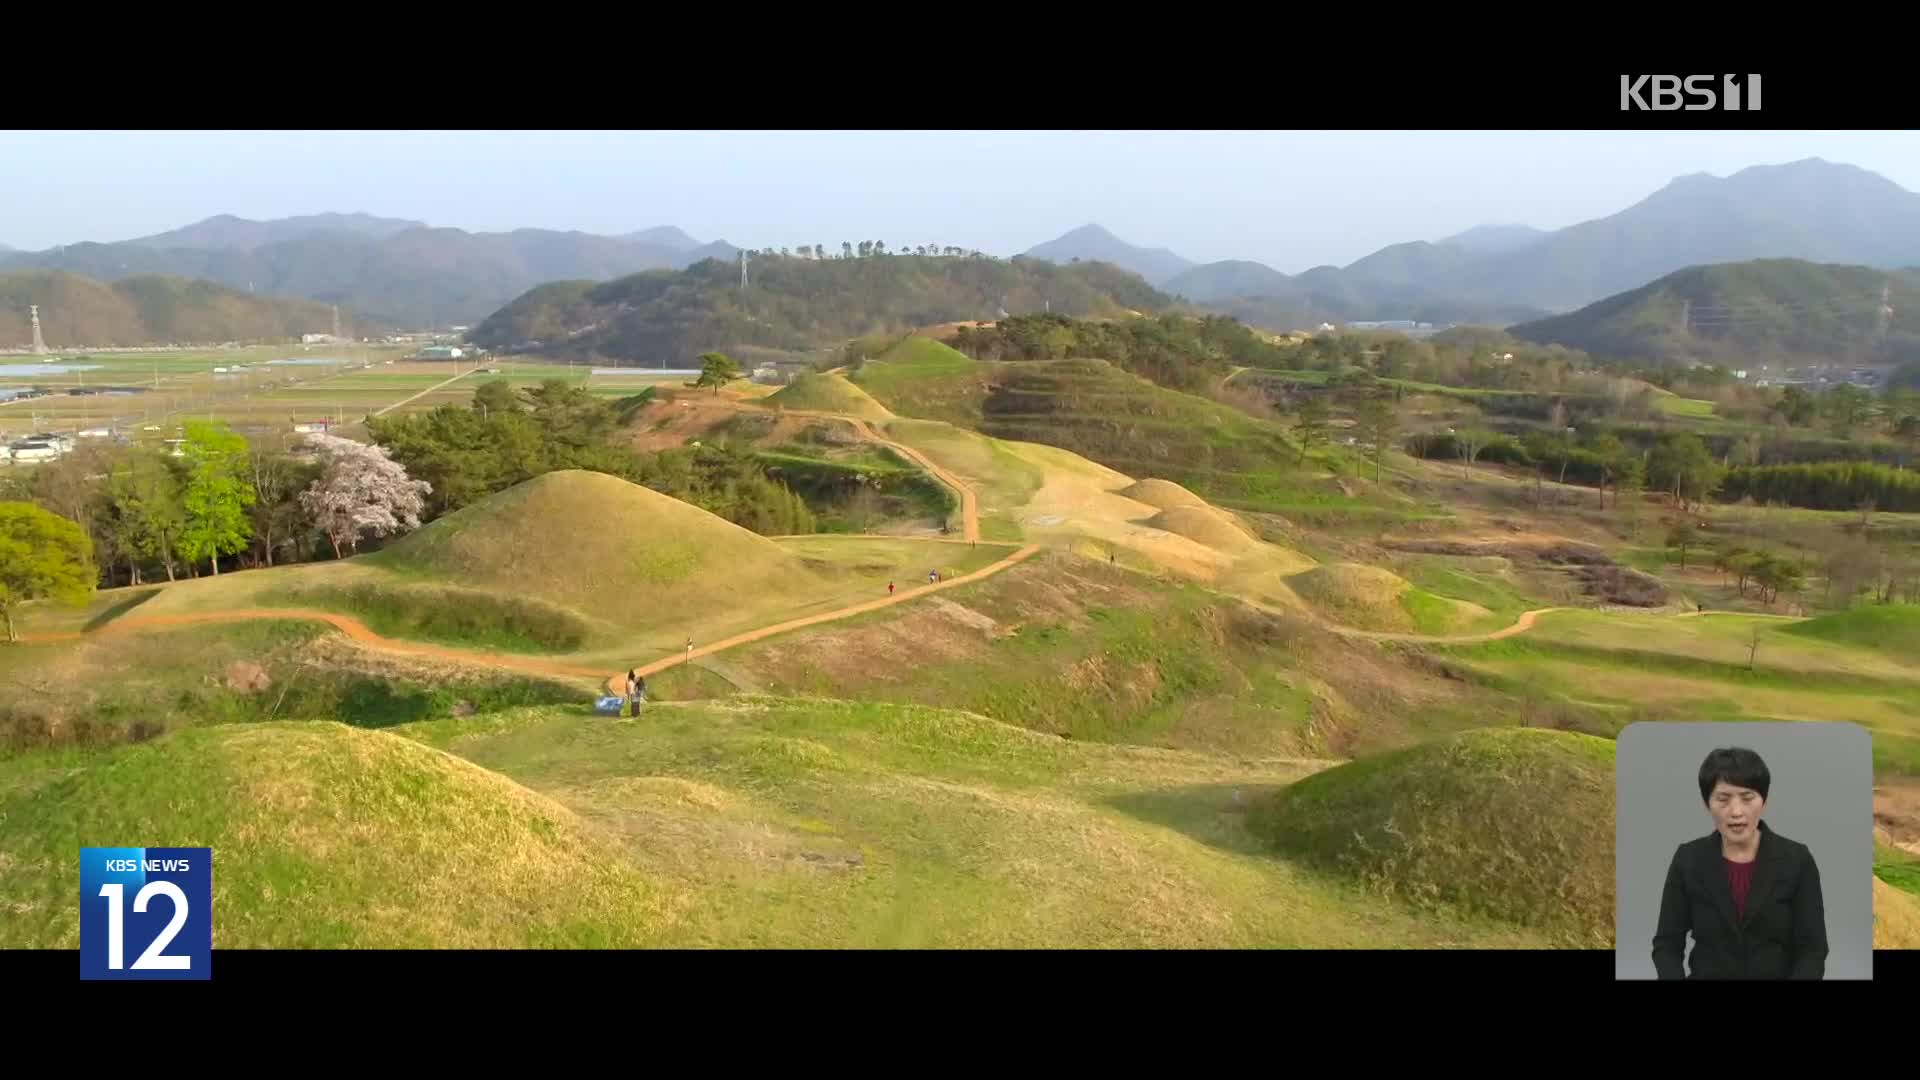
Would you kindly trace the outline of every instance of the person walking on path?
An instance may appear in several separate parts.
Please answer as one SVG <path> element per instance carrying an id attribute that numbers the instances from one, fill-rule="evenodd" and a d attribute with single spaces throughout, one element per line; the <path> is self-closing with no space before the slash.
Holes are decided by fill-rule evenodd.
<path id="1" fill-rule="evenodd" d="M 888 594 L 890 597 L 894 595 L 895 591 L 895 583 L 890 581 L 887 586 L 888 590 Z"/>
<path id="2" fill-rule="evenodd" d="M 630 669 L 626 678 L 626 696 L 631 716 L 637 717 L 639 713 L 639 703 L 637 685 L 639 678 L 636 669 Z"/>
<path id="3" fill-rule="evenodd" d="M 690 664 L 692 659 L 693 649 L 693 642 L 691 637 L 688 637 L 685 647 L 686 651 L 686 662 Z"/>
<path id="4" fill-rule="evenodd" d="M 646 698 L 646 681 L 643 675 L 635 674 L 633 688 L 631 696 L 633 701 L 632 712 L 635 719 L 639 717 Z"/>

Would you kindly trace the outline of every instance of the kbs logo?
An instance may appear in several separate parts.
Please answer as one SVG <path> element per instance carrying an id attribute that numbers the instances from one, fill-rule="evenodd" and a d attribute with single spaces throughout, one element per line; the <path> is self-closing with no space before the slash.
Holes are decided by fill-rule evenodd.
<path id="1" fill-rule="evenodd" d="M 1651 111 L 1760 111 L 1762 76 L 1757 74 L 1730 75 L 1620 75 L 1620 107 L 1622 111 L 1646 110 Z"/>
<path id="2" fill-rule="evenodd" d="M 80 864 L 81 979 L 210 979 L 211 927 L 211 848 L 82 848 Z"/>

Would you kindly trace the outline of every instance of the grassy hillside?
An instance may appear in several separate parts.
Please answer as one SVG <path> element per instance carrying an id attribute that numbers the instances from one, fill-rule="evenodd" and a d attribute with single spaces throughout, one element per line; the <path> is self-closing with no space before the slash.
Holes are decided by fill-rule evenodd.
<path id="1" fill-rule="evenodd" d="M 895 414 L 944 420 L 997 438 L 1057 446 L 1132 477 L 1170 480 L 1216 504 L 1233 508 L 1286 514 L 1352 510 L 1400 512 L 1371 495 L 1350 494 L 1324 472 L 1329 464 L 1339 467 L 1338 454 L 1318 453 L 1304 468 L 1283 427 L 1203 397 L 1171 391 L 1100 360 L 969 362 L 953 349 L 917 339 L 862 368 L 853 379 Z"/>
<path id="2" fill-rule="evenodd" d="M 651 620 L 727 607 L 743 596 L 783 591 L 810 582 L 813 574 L 775 543 L 686 503 L 603 473 L 567 470 L 544 474 L 430 523 L 367 561 L 411 576 L 529 596 L 622 623 L 642 615 Z M 568 529 L 566 543 L 554 542 L 557 529 Z"/>
<path id="3" fill-rule="evenodd" d="M 1897 351 L 1920 347 L 1920 275 L 1851 266 L 1825 265 L 1788 258 L 1691 267 L 1570 313 L 1515 326 L 1509 332 L 1525 340 L 1566 345 L 1603 357 L 1713 361 L 1744 368 L 1771 361 L 1867 361 L 1892 358 Z M 1879 335 L 1881 292 L 1888 287 L 1894 312 L 1884 341 Z"/>
<path id="4" fill-rule="evenodd" d="M 793 382 L 765 399 L 765 404 L 778 408 L 825 412 L 859 416 L 871 420 L 887 420 L 894 415 L 867 393 L 840 376 L 814 373 L 804 373 L 796 377 Z"/>
<path id="5" fill-rule="evenodd" d="M 1920 656 L 1920 606 L 1900 604 L 1863 606 L 1835 614 L 1823 616 L 1783 628 L 1784 632 L 1828 642 L 1876 650 L 1911 663 Z"/>
<path id="6" fill-rule="evenodd" d="M 1252 608 L 1200 586 L 1171 583 L 1138 571 L 1144 561 L 1127 551 L 1121 564 L 1052 550 L 962 592 L 887 613 L 794 632 L 728 653 L 722 665 L 731 679 L 766 691 L 958 708 L 1075 741 L 1114 742 L 1259 755 L 1349 756 L 1522 715 L 1511 701 L 1470 683 L 1407 667 L 1376 646 Z M 663 688 L 673 688 L 683 676 L 671 671 L 659 676 Z"/>
<path id="7" fill-rule="evenodd" d="M 0 927 L 0 947 L 78 947 L 78 903 L 64 869 L 78 847 L 118 844 L 133 836 L 150 845 L 214 848 L 215 948 L 302 947 L 629 947 L 651 943 L 672 916 L 673 900 L 567 808 L 485 769 L 407 739 L 333 723 L 279 723 L 203 727 L 87 757 L 43 752 L 0 763 L 0 887 L 12 908 Z"/>
<path id="8" fill-rule="evenodd" d="M 750 285 L 741 288 L 739 266 L 707 261 L 682 271 L 654 270 L 584 288 L 577 283 L 548 286 L 518 298 L 478 325 L 473 340 L 496 349 L 533 349 L 547 354 L 646 360 L 688 359 L 704 350 L 748 346 L 802 350 L 875 333 L 904 332 L 935 323 L 994 318 L 1002 306 L 1013 312 L 1051 310 L 1076 315 L 1119 315 L 1128 310 L 1164 307 L 1170 300 L 1130 273 L 1102 264 L 1059 266 L 1033 259 L 1010 262 L 981 258 L 886 255 L 851 259 L 758 258 L 750 263 Z"/>
<path id="9" fill-rule="evenodd" d="M 1255 807 L 1248 824 L 1278 850 L 1416 904 L 1450 902 L 1479 913 L 1549 930 L 1575 945 L 1610 948 L 1614 929 L 1614 746 L 1610 740 L 1577 734 L 1530 729 L 1487 729 L 1351 762 L 1293 784 Z"/>
<path id="10" fill-rule="evenodd" d="M 303 333 L 329 333 L 333 315 L 326 304 L 247 294 L 203 281 L 157 276 L 128 277 L 108 283 L 62 271 L 0 273 L 0 343 L 21 347 L 31 342 L 29 305 L 39 305 L 43 336 L 50 348 L 178 343 L 211 343 L 289 340 Z"/>

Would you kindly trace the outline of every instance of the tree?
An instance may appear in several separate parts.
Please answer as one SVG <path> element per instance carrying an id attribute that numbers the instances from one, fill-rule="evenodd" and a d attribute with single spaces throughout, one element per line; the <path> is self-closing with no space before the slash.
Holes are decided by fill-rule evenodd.
<path id="1" fill-rule="evenodd" d="M 1894 436 L 1907 445 L 1910 455 L 1920 458 L 1920 414 L 1904 416 L 1897 421 L 1894 427 Z"/>
<path id="2" fill-rule="evenodd" d="M 872 254 L 873 241 L 862 241 L 858 243 L 857 250 L 858 257 L 865 259 Z"/>
<path id="3" fill-rule="evenodd" d="M 1776 603 L 1782 591 L 1790 593 L 1799 590 L 1804 580 L 1803 573 L 1793 561 L 1771 556 L 1765 556 L 1755 571 L 1755 578 L 1766 593 L 1767 602 Z"/>
<path id="4" fill-rule="evenodd" d="M 246 476 L 247 443 L 223 422 L 189 421 L 185 426 L 186 436 L 182 448 L 188 468 L 181 501 L 186 521 L 177 546 L 190 565 L 207 557 L 217 577 L 219 556 L 245 550 L 253 534 L 247 510 L 256 502 L 256 495 Z"/>
<path id="5" fill-rule="evenodd" d="M 1600 495 L 1600 508 L 1604 511 L 1606 489 L 1609 482 L 1617 482 L 1617 478 L 1628 452 L 1619 438 L 1608 432 L 1594 441 L 1594 452 L 1599 461 L 1601 470 Z M 1619 501 L 1619 493 L 1616 485 L 1615 502 L 1617 508 Z"/>
<path id="6" fill-rule="evenodd" d="M 524 405 L 511 383 L 504 379 L 494 379 L 483 383 L 476 389 L 470 406 L 484 415 L 496 413 L 518 413 L 524 411 Z"/>
<path id="7" fill-rule="evenodd" d="M 1362 437 L 1369 445 L 1369 454 L 1375 465 L 1375 482 L 1379 481 L 1384 454 L 1397 436 L 1399 428 L 1399 419 L 1390 399 L 1382 395 L 1369 398 L 1361 404 L 1357 414 L 1358 427 Z"/>
<path id="8" fill-rule="evenodd" d="M 1300 463 L 1304 464 L 1310 448 L 1327 440 L 1330 411 L 1326 402 L 1318 395 L 1309 395 L 1300 404 L 1293 430 L 1300 445 Z"/>
<path id="9" fill-rule="evenodd" d="M 1784 389 L 1781 398 L 1772 406 L 1772 411 L 1784 418 L 1787 423 L 1793 426 L 1806 426 L 1812 422 L 1818 414 L 1818 405 L 1814 398 L 1798 387 L 1790 386 Z"/>
<path id="10" fill-rule="evenodd" d="M 1867 420 L 1871 413 L 1872 396 L 1869 391 L 1851 384 L 1841 384 L 1830 389 L 1819 402 L 1819 411 L 1829 420 L 1836 435 L 1843 438 L 1849 436 L 1856 427 Z"/>
<path id="11" fill-rule="evenodd" d="M 722 353 L 709 352 L 701 354 L 700 359 L 702 365 L 701 374 L 691 385 L 696 388 L 706 387 L 711 388 L 716 396 L 718 390 L 729 382 L 741 378 L 742 374 L 736 362 Z"/>
<path id="12" fill-rule="evenodd" d="M 1456 432 L 1455 441 L 1463 463 L 1463 477 L 1468 476 L 1470 467 L 1480 453 L 1494 437 L 1494 433 L 1489 430 L 1478 427 L 1466 427 Z"/>
<path id="13" fill-rule="evenodd" d="M 1677 433 L 1662 439 L 1653 449 L 1648 462 L 1648 483 L 1670 492 L 1684 512 L 1690 503 L 1703 501 L 1719 488 L 1727 471 L 1716 462 L 1699 437 L 1691 433 Z"/>
<path id="14" fill-rule="evenodd" d="M 843 258 L 852 258 L 854 255 L 853 245 L 849 242 L 843 241 L 841 245 Z"/>
<path id="15" fill-rule="evenodd" d="M 303 464 L 282 451 L 255 443 L 250 445 L 247 457 L 249 476 L 256 498 L 251 510 L 251 519 L 255 537 L 260 541 L 261 561 L 265 566 L 272 567 L 275 547 L 292 541 L 304 517 L 298 498 L 307 470 Z"/>
<path id="16" fill-rule="evenodd" d="M 176 579 L 176 544 L 185 527 L 185 513 L 181 498 L 181 478 L 173 460 L 149 450 L 135 449 L 116 460 L 108 475 L 106 494 L 110 530 L 114 536 L 116 549 L 129 558 L 130 584 L 140 584 L 140 572 L 134 557 L 160 560 L 169 581 Z"/>
<path id="17" fill-rule="evenodd" d="M 386 536 L 419 527 L 425 496 L 431 489 L 430 483 L 409 478 L 404 467 L 389 457 L 386 449 L 328 435 L 315 435 L 308 440 L 318 450 L 324 463 L 322 473 L 300 496 L 301 505 L 327 535 L 337 558 L 343 557 L 342 541 L 353 551 L 363 536 Z"/>
<path id="18" fill-rule="evenodd" d="M 1666 537 L 1666 546 L 1678 550 L 1680 568 L 1685 569 L 1687 550 L 1698 542 L 1697 532 L 1692 522 L 1683 520 L 1670 528 Z"/>
<path id="19" fill-rule="evenodd" d="M 69 606 L 83 606 L 91 596 L 97 580 L 91 539 L 79 524 L 27 502 L 0 502 L 0 617 L 4 617 L 9 643 L 18 641 L 14 617 L 20 605 L 32 600 L 47 599 Z"/>
<path id="20" fill-rule="evenodd" d="M 1630 520 L 1637 519 L 1640 509 L 1640 500 L 1645 484 L 1645 462 L 1642 456 L 1629 453 L 1622 457 L 1616 467 L 1615 492 L 1616 511 L 1623 506 Z"/>

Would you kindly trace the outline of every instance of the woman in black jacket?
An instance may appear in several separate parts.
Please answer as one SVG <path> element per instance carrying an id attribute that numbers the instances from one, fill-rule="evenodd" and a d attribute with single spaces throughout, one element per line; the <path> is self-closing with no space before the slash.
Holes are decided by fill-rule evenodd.
<path id="1" fill-rule="evenodd" d="M 1709 835 L 1678 846 L 1666 877 L 1657 931 L 1653 939 L 1653 960 L 1659 979 L 1769 978 L 1822 979 L 1828 947 L 1819 874 L 1809 848 L 1774 832 L 1760 820 L 1770 787 L 1770 773 L 1761 757 L 1751 750 L 1737 748 L 1714 750 L 1700 766 L 1699 789 L 1716 829 Z M 1695 946 L 1683 969 L 1686 938 L 1691 931 Z"/>

